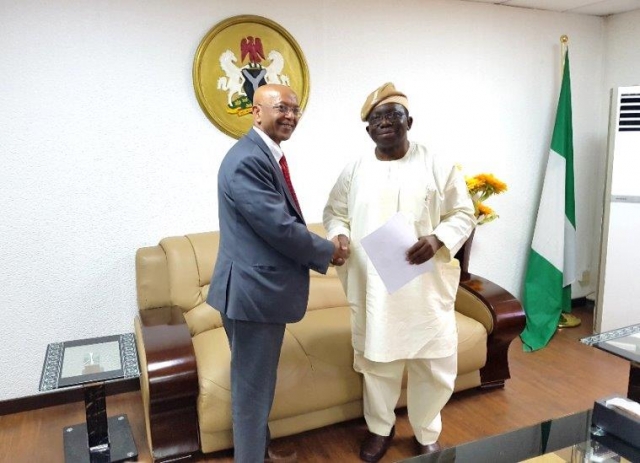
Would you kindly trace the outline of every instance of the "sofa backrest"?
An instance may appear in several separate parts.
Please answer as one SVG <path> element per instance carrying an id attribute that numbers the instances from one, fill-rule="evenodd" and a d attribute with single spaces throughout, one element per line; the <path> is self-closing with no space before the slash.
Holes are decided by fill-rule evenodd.
<path id="1" fill-rule="evenodd" d="M 215 263 L 219 245 L 219 232 L 206 232 L 184 236 L 163 238 L 157 246 L 140 248 L 136 254 L 136 273 L 138 306 L 140 311 L 163 307 L 179 307 L 184 313 L 192 335 L 221 326 L 221 320 L 217 311 L 213 311 L 206 303 L 210 280 Z M 347 306 L 348 303 L 334 267 L 330 267 L 325 276 L 312 270 L 308 310 Z M 474 318 L 478 318 L 477 307 L 484 305 L 475 295 L 461 287 L 458 291 L 456 302 L 456 310 L 464 314 L 470 310 L 475 313 Z M 493 329 L 493 322 L 490 312 L 486 311 L 480 320 L 490 333 Z M 321 224 L 310 224 L 308 229 L 321 236 L 325 236 L 325 231 Z"/>
<path id="2" fill-rule="evenodd" d="M 210 280 L 215 263 L 219 245 L 218 231 L 163 238 L 157 246 L 140 248 L 136 254 L 136 273 L 138 306 L 140 311 L 163 307 L 177 306 L 185 313 L 185 317 L 193 335 L 222 325 L 219 315 L 209 309 L 205 302 L 209 289 Z M 311 271 L 311 284 L 308 310 L 312 310 L 347 305 L 343 290 L 334 268 L 330 268 L 327 276 Z M 321 224 L 312 224 L 308 228 L 324 237 L 325 233 Z"/>
<path id="3" fill-rule="evenodd" d="M 140 311 L 163 307 L 179 307 L 183 312 L 193 335 L 221 325 L 220 315 L 208 308 L 205 303 L 209 288 L 209 283 L 214 266 L 219 244 L 219 232 L 206 232 L 165 238 L 156 246 L 141 248 L 136 252 L 136 273 L 138 306 Z"/>
<path id="4" fill-rule="evenodd" d="M 314 310 L 326 308 L 348 306 L 348 303 L 341 283 L 337 275 L 335 267 L 330 266 L 325 276 L 315 271 L 311 271 L 310 289 L 309 300 L 307 310 Z M 326 232 L 322 224 L 317 223 L 308 225 L 309 230 L 320 236 L 326 236 Z"/>

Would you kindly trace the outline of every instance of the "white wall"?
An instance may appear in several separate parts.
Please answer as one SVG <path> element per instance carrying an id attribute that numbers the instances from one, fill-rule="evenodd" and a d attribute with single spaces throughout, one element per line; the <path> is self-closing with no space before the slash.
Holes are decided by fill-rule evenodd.
<path id="1" fill-rule="evenodd" d="M 624 14 L 615 15 L 605 20 L 605 55 L 606 59 L 605 86 L 606 91 L 614 87 L 640 85 L 640 48 L 636 46 L 640 38 L 640 30 L 638 26 L 640 19 L 640 9 Z"/>
<path id="2" fill-rule="evenodd" d="M 502 218 L 477 230 L 470 270 L 488 277 L 519 296 L 553 126 L 560 76 L 559 36 L 570 35 L 573 86 L 578 243 L 578 270 L 593 270 L 592 250 L 597 242 L 596 209 L 600 187 L 596 175 L 607 136 L 603 93 L 605 43 L 604 19 L 456 1 L 413 0 L 394 4 L 372 0 L 304 2 L 241 0 L 236 2 L 186 1 L 65 1 L 53 2 L 0 0 L 0 157 L 0 298 L 3 310 L 0 351 L 0 400 L 36 393 L 47 343 L 131 331 L 135 312 L 134 250 L 155 243 L 164 236 L 217 229 L 215 178 L 220 160 L 234 140 L 219 132 L 202 113 L 195 99 L 191 77 L 192 60 L 200 40 L 215 23 L 237 14 L 259 14 L 278 22 L 296 38 L 307 58 L 311 75 L 311 91 L 306 113 L 292 140 L 285 147 L 307 221 L 319 221 L 328 190 L 346 162 L 373 149 L 358 115 L 367 93 L 389 79 L 409 95 L 414 124 L 410 137 L 461 163 L 467 173 L 492 172 L 509 184 L 509 192 L 490 201 Z M 576 285 L 574 296 L 586 295 L 593 287 Z"/>

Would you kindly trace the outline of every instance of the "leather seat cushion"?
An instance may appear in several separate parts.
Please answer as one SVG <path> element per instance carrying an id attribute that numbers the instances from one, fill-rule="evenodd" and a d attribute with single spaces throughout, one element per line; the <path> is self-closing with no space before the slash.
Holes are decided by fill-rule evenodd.
<path id="1" fill-rule="evenodd" d="M 198 411 L 200 427 L 203 432 L 213 432 L 230 429 L 231 419 L 230 366 L 230 353 L 227 338 L 223 328 L 217 328 L 196 335 L 193 339 L 198 371 L 200 393 L 198 399 Z M 286 330 L 278 370 L 278 378 L 276 386 L 276 397 L 269 419 L 278 419 L 305 413 L 320 405 L 316 403 L 317 390 L 324 386 L 315 382 L 309 360 L 304 353 L 298 341 Z"/>
<path id="2" fill-rule="evenodd" d="M 483 325 L 477 321 L 471 318 L 456 312 L 455 315 L 458 328 L 458 376 L 481 369 L 486 364 L 487 352 L 487 332 Z"/>
<path id="3" fill-rule="evenodd" d="M 314 396 L 313 409 L 320 409 L 342 404 L 361 399 L 362 395 L 362 378 L 353 368 L 353 350 L 351 342 L 350 316 L 350 309 L 346 306 L 309 311 L 301 322 L 288 325 L 287 330 L 298 343 L 310 363 L 314 380 Z"/>
<path id="4" fill-rule="evenodd" d="M 275 420 L 347 403 L 362 398 L 362 377 L 353 370 L 353 352 L 351 344 L 350 311 L 349 307 L 336 307 L 308 312 L 302 321 L 287 326 L 279 365 L 275 399 L 270 418 Z M 222 327 L 196 334 L 193 339 L 197 362 L 200 390 L 198 401 L 198 411 L 201 430 L 205 432 L 215 432 L 229 429 L 231 418 L 230 378 L 229 374 L 230 356 L 227 337 Z M 473 371 L 483 367 L 486 359 L 486 331 L 480 323 L 456 312 L 459 334 L 458 375 Z M 206 412 L 213 409 L 217 412 Z"/>

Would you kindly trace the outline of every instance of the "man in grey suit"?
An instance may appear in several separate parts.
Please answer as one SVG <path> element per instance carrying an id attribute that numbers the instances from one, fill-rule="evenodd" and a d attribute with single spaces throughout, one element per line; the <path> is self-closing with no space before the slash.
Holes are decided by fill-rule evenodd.
<path id="1" fill-rule="evenodd" d="M 348 256 L 348 246 L 337 239 L 329 241 L 308 231 L 299 207 L 280 145 L 282 141 L 288 140 L 295 129 L 301 113 L 296 94 L 288 87 L 280 85 L 263 85 L 256 90 L 253 102 L 253 128 L 230 149 L 221 164 L 218 176 L 218 207 L 220 230 L 220 246 L 207 301 L 211 306 L 220 311 L 231 349 L 231 392 L 235 461 L 241 463 L 256 463 L 264 461 L 295 461 L 295 454 L 279 455 L 269 449 L 270 434 L 267 423 L 274 396 L 278 363 L 286 324 L 298 321 L 304 316 L 309 296 L 309 268 L 325 274 L 330 263 L 341 265 Z"/>

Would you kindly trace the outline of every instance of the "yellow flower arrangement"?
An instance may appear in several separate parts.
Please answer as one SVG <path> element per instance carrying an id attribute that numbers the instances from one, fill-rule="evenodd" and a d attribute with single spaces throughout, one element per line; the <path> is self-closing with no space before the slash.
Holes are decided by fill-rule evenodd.
<path id="1" fill-rule="evenodd" d="M 477 219 L 477 225 L 481 225 L 494 220 L 499 217 L 493 209 L 484 204 L 484 201 L 495 194 L 499 194 L 507 190 L 507 185 L 495 177 L 491 174 L 482 173 L 471 177 L 465 177 L 466 184 L 474 205 L 475 211 L 475 215 Z"/>

